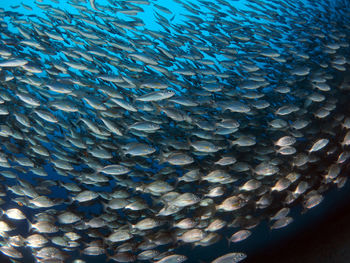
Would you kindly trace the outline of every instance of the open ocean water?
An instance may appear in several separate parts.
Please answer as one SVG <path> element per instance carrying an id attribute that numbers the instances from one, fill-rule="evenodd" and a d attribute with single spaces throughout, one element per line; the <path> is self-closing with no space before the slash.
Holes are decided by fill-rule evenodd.
<path id="1" fill-rule="evenodd" d="M 0 209 L 0 262 L 154 262 L 159 263 L 188 262 L 229 263 L 236 262 L 348 262 L 350 186 L 347 182 L 350 152 L 349 66 L 350 20 L 350 3 L 345 0 L 297 1 L 237 0 L 39 0 L 0 0 Z"/>

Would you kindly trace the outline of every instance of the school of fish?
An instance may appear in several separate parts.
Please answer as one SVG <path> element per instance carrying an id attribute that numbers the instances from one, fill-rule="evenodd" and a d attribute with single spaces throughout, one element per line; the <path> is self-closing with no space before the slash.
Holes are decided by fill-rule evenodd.
<path id="1" fill-rule="evenodd" d="M 329 187 L 343 188 L 347 180 L 350 152 L 350 113 L 348 105 L 350 86 L 349 70 L 350 10 L 347 1 L 235 0 L 175 0 L 167 2 L 158 0 L 108 0 L 103 4 L 98 0 L 68 0 L 70 9 L 60 8 L 59 0 L 24 1 L 10 10 L 0 7 L 0 209 L 0 251 L 13 262 L 25 262 L 25 253 L 37 262 L 89 262 L 83 257 L 105 255 L 108 262 L 200 262 L 190 255 L 178 253 L 181 247 L 210 247 L 227 238 L 232 252 L 205 261 L 214 263 L 239 262 L 247 257 L 246 253 L 235 250 L 235 244 L 250 237 L 260 222 L 267 221 L 272 229 L 280 229 L 294 222 L 289 210 L 301 205 L 304 212 L 320 204 Z M 152 19 L 158 28 L 148 28 L 141 14 L 151 9 Z M 35 5 L 43 14 L 22 15 L 18 7 L 31 12 Z"/>

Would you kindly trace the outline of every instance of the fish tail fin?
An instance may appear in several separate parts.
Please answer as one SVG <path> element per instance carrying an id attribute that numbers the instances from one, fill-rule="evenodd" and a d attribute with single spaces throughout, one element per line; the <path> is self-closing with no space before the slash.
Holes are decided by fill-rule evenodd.
<path id="1" fill-rule="evenodd" d="M 75 199 L 75 198 L 76 197 L 73 196 L 69 197 L 67 202 L 64 202 L 68 205 L 70 205 L 74 203 Z"/>
<path id="2" fill-rule="evenodd" d="M 102 210 L 105 212 L 109 211 L 108 210 L 108 204 L 104 202 L 101 202 L 102 206 Z"/>
<path id="3" fill-rule="evenodd" d="M 235 140 L 228 140 L 229 142 L 229 146 L 232 147 L 237 144 Z"/>
<path id="4" fill-rule="evenodd" d="M 153 195 L 149 198 L 151 198 L 152 202 L 156 204 L 163 203 L 161 199 L 158 197 L 154 197 Z"/>
<path id="5" fill-rule="evenodd" d="M 90 0 L 90 4 L 93 10 L 94 9 L 96 11 L 100 11 L 96 8 L 95 1 L 96 0 Z"/>
<path id="6" fill-rule="evenodd" d="M 292 193 L 293 197 L 296 199 L 301 195 L 293 192 Z"/>
<path id="7" fill-rule="evenodd" d="M 161 164 L 165 163 L 166 161 L 166 156 L 165 158 L 164 153 L 160 148 L 159 153 L 159 158 L 156 159 L 158 159 L 158 163 Z"/>
<path id="8" fill-rule="evenodd" d="M 176 176 L 175 181 L 174 189 L 177 189 L 178 185 L 179 184 L 181 180 L 179 180 L 178 176 L 177 178 Z"/>
<path id="9" fill-rule="evenodd" d="M 33 224 L 31 223 L 32 222 L 28 220 L 27 222 L 28 224 L 28 232 L 30 232 L 33 228 Z"/>
<path id="10" fill-rule="evenodd" d="M 129 222 L 127 222 L 128 225 L 130 230 L 135 230 L 136 229 L 136 225 L 133 224 Z"/>
<path id="11" fill-rule="evenodd" d="M 156 108 L 156 112 L 157 114 L 161 114 L 162 110 L 160 106 L 156 103 L 152 102 L 152 105 Z"/>
<path id="12" fill-rule="evenodd" d="M 228 248 L 230 248 L 231 242 L 230 238 L 229 237 L 225 237 L 225 240 L 226 238 Z"/>

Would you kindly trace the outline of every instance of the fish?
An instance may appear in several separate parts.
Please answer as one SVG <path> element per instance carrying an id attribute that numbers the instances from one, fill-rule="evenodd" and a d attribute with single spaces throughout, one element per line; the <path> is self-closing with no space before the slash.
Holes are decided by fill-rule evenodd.
<path id="1" fill-rule="evenodd" d="M 161 259 L 157 261 L 154 262 L 156 263 L 166 263 L 181 262 L 185 262 L 187 259 L 187 257 L 183 255 L 176 254 L 172 255 L 166 256 Z"/>
<path id="2" fill-rule="evenodd" d="M 349 7 L 344 1 L 336 1 L 331 5 L 326 1 L 246 1 L 206 0 L 172 0 L 165 4 L 155 0 L 94 1 L 41 0 L 31 4 L 6 5 L 1 8 L 0 61 L 0 203 L 1 253 L 10 260 L 48 262 L 89 262 L 99 255 L 110 261 L 135 262 L 146 260 L 154 262 L 239 262 L 250 256 L 246 248 L 233 253 L 230 247 L 258 238 L 254 231 L 266 226 L 274 231 L 289 227 L 311 209 L 318 209 L 334 184 L 339 190 L 347 183 L 350 137 L 350 118 L 347 107 L 350 80 L 347 76 L 350 38 Z M 204 258 L 203 249 L 211 250 L 211 258 Z M 304 207 L 301 214 L 291 213 L 298 206 Z M 187 253 L 190 245 L 195 253 Z M 212 249 L 221 246 L 222 252 Z"/>
<path id="3" fill-rule="evenodd" d="M 3 212 L 2 213 L 6 215 L 8 218 L 16 220 L 25 220 L 26 218 L 25 214 L 22 211 L 17 208 L 11 208 L 13 209 L 9 209 Z"/>
<path id="4" fill-rule="evenodd" d="M 2 246 L 1 245 L 0 250 L 4 255 L 11 257 L 9 258 L 19 259 L 23 258 L 23 257 L 22 253 L 13 247 L 11 246 Z"/>
<path id="5" fill-rule="evenodd" d="M 17 67 L 26 65 L 28 62 L 27 60 L 21 59 L 9 59 L 11 60 L 0 61 L 0 67 Z"/>
<path id="6" fill-rule="evenodd" d="M 230 242 L 238 242 L 242 241 L 247 238 L 251 235 L 251 231 L 247 230 L 241 230 L 233 234 L 230 238 Z"/>
<path id="7" fill-rule="evenodd" d="M 229 253 L 225 255 L 219 257 L 211 262 L 212 263 L 223 263 L 234 262 L 236 263 L 241 261 L 245 259 L 247 256 L 246 254 L 239 252 L 232 252 L 234 253 Z"/>
<path id="8" fill-rule="evenodd" d="M 320 139 L 314 143 L 310 149 L 309 152 L 315 152 L 320 150 L 326 146 L 328 144 L 329 140 L 327 139 Z"/>
<path id="9" fill-rule="evenodd" d="M 98 10 L 95 5 L 95 0 L 89 0 L 90 2 L 90 4 L 93 10 L 94 9 L 95 11 L 99 11 Z"/>

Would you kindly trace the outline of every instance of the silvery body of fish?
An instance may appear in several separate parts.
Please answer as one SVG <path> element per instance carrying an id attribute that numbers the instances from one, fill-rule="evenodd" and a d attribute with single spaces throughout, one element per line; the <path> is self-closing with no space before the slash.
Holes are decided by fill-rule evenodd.
<path id="1" fill-rule="evenodd" d="M 174 0 L 166 2 L 153 0 L 65 1 L 70 9 L 61 8 L 58 0 L 40 0 L 31 6 L 23 3 L 0 9 L 0 173 L 1 185 L 0 252 L 12 259 L 25 261 L 22 254 L 29 254 L 38 262 L 84 262 L 81 258 L 105 255 L 106 260 L 117 262 L 137 262 L 147 260 L 153 262 L 240 262 L 248 256 L 242 251 L 232 251 L 204 259 L 182 254 L 181 249 L 189 244 L 197 249 L 205 248 L 227 239 L 233 248 L 238 243 L 254 237 L 254 228 L 267 218 L 271 229 L 280 229 L 293 223 L 290 211 L 299 203 L 306 211 L 320 205 L 329 186 L 343 187 L 347 180 L 345 169 L 349 163 L 349 114 L 347 107 L 350 85 L 348 74 L 350 31 L 349 6 L 345 1 L 337 0 L 330 6 L 328 1 L 278 1 Z M 148 16 L 152 17 L 154 24 L 150 26 Z"/>

